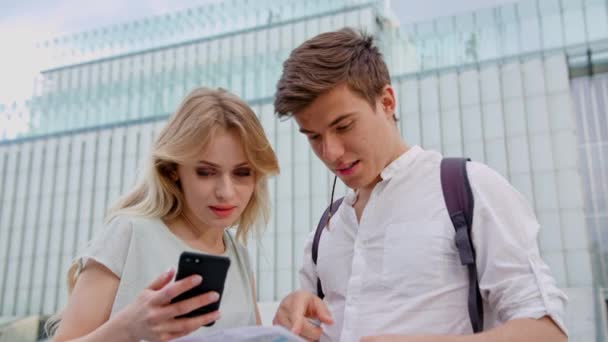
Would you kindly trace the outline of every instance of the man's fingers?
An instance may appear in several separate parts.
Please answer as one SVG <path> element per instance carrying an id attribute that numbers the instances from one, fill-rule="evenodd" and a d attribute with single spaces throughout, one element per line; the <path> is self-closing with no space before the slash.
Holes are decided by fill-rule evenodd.
<path id="1" fill-rule="evenodd" d="M 328 324 L 332 324 L 333 322 L 333 318 L 332 320 L 331 314 L 324 301 L 317 297 L 315 297 L 313 305 L 314 310 L 312 319 L 313 318 L 317 318 L 318 319 L 323 323 Z"/>
<path id="2" fill-rule="evenodd" d="M 147 287 L 148 289 L 156 291 L 161 289 L 162 288 L 167 284 L 168 284 L 173 277 L 175 271 L 171 267 L 168 271 L 164 272 L 160 275 Z"/>
<path id="3" fill-rule="evenodd" d="M 281 309 L 279 309 L 275 315 L 273 319 L 273 325 L 279 325 L 284 327 L 291 330 L 292 324 L 286 311 Z"/>
<path id="4" fill-rule="evenodd" d="M 312 323 L 308 320 L 306 320 L 303 325 L 301 332 L 298 334 L 308 340 L 313 341 L 318 341 L 320 338 L 322 333 L 322 329 L 318 326 Z"/>
<path id="5" fill-rule="evenodd" d="M 165 286 L 157 292 L 152 300 L 153 305 L 154 304 L 160 305 L 169 303 L 172 299 L 185 292 L 199 285 L 202 281 L 202 277 L 199 275 L 193 275 L 175 282 L 171 284 Z"/>
<path id="6" fill-rule="evenodd" d="M 301 332 L 305 322 L 307 322 L 307 316 L 306 318 L 305 313 L 306 311 L 304 306 L 297 305 L 294 309 L 288 316 L 288 319 L 291 323 L 291 328 L 290 328 L 292 332 L 299 335 Z"/>

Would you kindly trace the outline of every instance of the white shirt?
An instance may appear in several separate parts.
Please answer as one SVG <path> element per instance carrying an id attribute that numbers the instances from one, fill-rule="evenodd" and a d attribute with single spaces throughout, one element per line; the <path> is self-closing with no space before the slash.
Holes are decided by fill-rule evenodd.
<path id="1" fill-rule="evenodd" d="M 440 178 L 441 155 L 414 146 L 384 169 L 381 174 L 382 180 L 375 186 L 358 223 L 353 206 L 355 194 L 350 190 L 343 203 L 331 220 L 329 229 L 323 232 L 319 246 L 318 265 L 314 265 L 311 258 L 312 232 L 305 249 L 300 278 L 302 288 L 316 294 L 317 275 L 321 280 L 326 302 L 334 320 L 333 325 L 323 325 L 322 341 L 356 341 L 365 336 L 389 333 L 400 334 L 472 334 L 468 312 L 468 278 L 466 266 L 461 265 L 454 239 L 455 232 L 444 203 Z M 467 169 L 475 203 L 472 234 L 485 313 L 484 329 L 486 330 L 516 318 L 539 318 L 548 314 L 564 331 L 563 319 L 567 298 L 557 287 L 548 267 L 541 259 L 537 243 L 539 225 L 532 210 L 522 195 L 497 173 L 483 164 L 473 162 L 468 164 Z"/>

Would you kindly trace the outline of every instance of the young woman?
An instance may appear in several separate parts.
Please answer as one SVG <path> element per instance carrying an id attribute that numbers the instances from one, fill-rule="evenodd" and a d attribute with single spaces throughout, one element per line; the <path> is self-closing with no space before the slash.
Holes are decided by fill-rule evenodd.
<path id="1" fill-rule="evenodd" d="M 140 183 L 120 200 L 110 212 L 107 226 L 76 259 L 68 273 L 69 300 L 60 317 L 56 317 L 47 325 L 54 334 L 53 341 L 165 341 L 187 335 L 196 336 L 218 329 L 239 326 L 261 324 L 255 296 L 254 279 L 247 251 L 240 242 L 245 242 L 247 235 L 264 224 L 268 216 L 267 193 L 267 178 L 279 171 L 276 157 L 255 114 L 245 102 L 226 91 L 201 88 L 190 93 L 170 118 L 153 145 L 150 159 Z M 185 250 L 229 257 L 231 261 L 222 297 L 221 310 L 192 318 L 174 318 L 194 309 L 217 301 L 218 294 L 212 291 L 171 305 L 171 299 L 204 281 L 199 275 L 172 282 L 179 255 Z M 226 230 L 236 225 L 236 238 Z M 212 328 L 203 325 L 216 321 Z"/>

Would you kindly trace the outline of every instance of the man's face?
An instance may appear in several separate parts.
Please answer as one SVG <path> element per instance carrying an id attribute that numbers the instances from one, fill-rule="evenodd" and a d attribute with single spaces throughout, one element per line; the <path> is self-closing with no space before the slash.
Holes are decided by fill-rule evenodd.
<path id="1" fill-rule="evenodd" d="M 395 127 L 393 116 L 395 105 L 395 101 L 392 88 L 386 85 L 381 95 L 377 98 L 375 109 L 363 98 L 349 89 L 344 83 L 317 97 L 310 105 L 293 115 L 302 132 L 306 135 L 313 150 L 329 169 L 333 172 L 349 187 L 355 189 L 371 187 L 378 181 L 381 171 L 392 161 L 396 144 L 400 144 L 400 139 Z"/>

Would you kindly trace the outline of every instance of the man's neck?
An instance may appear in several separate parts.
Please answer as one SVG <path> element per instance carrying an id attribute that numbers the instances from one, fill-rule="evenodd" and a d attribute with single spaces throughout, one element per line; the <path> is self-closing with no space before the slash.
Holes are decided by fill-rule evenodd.
<path id="1" fill-rule="evenodd" d="M 357 220 L 360 221 L 363 211 L 365 208 L 373 190 L 378 183 L 382 180 L 381 173 L 385 168 L 409 150 L 409 147 L 400 139 L 400 144 L 396 146 L 395 151 L 391 154 L 388 162 L 384 166 L 384 167 L 373 181 L 366 186 L 355 190 L 356 196 L 355 202 L 353 205 L 357 216 Z"/>

